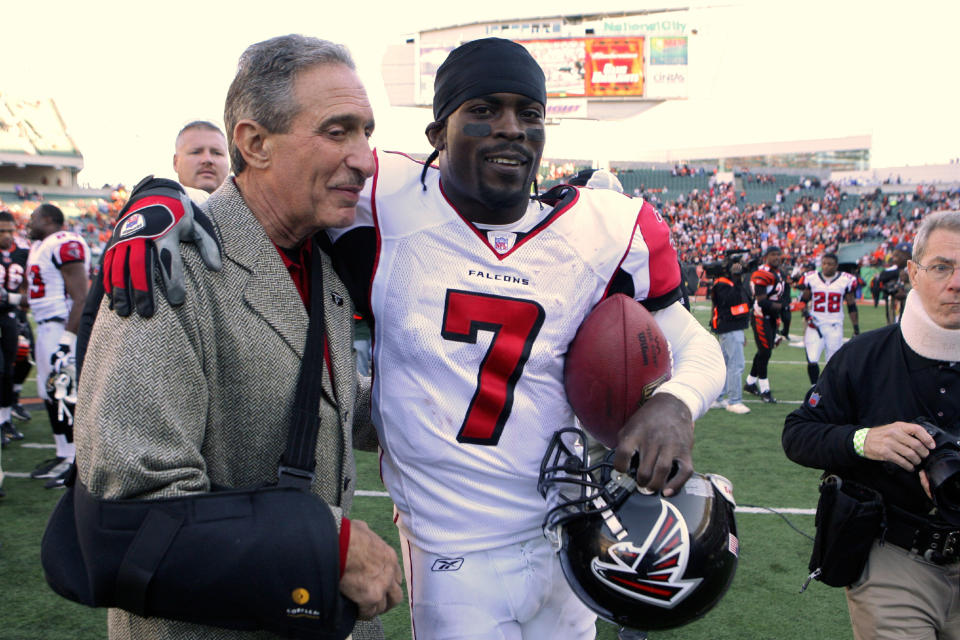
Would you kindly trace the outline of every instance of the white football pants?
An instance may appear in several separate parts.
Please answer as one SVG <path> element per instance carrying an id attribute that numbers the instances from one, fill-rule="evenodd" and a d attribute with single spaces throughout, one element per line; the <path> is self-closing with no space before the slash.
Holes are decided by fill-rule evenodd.
<path id="1" fill-rule="evenodd" d="M 413 640 L 590 640 L 595 638 L 595 614 L 578 599 L 566 582 L 557 556 L 549 541 L 542 536 L 496 549 L 464 554 L 438 555 L 427 553 L 408 541 L 401 532 L 400 539 L 411 614 Z"/>
<path id="2" fill-rule="evenodd" d="M 832 356 L 843 344 L 843 324 L 839 323 L 825 324 L 819 325 L 820 334 L 813 328 L 807 325 L 804 335 L 804 343 L 808 363 L 818 363 L 822 352 L 826 349 L 826 361 L 829 361 Z"/>

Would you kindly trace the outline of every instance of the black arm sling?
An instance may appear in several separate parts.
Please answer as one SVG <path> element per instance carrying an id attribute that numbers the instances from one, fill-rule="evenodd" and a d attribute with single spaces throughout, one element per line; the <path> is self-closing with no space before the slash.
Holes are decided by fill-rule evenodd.
<path id="1" fill-rule="evenodd" d="M 41 558 L 46 580 L 56 594 L 91 607 L 117 607 L 144 617 L 158 617 L 239 630 L 265 630 L 287 638 L 345 639 L 352 631 L 357 615 L 356 605 L 339 592 L 339 533 L 328 505 L 308 491 L 314 477 L 325 344 L 321 247 L 313 240 L 311 264 L 310 320 L 287 443 L 279 464 L 277 482 L 254 488 L 238 489 L 213 488 L 209 493 L 148 500 L 105 500 L 92 497 L 73 471 L 65 493 L 53 511 L 42 540 Z"/>

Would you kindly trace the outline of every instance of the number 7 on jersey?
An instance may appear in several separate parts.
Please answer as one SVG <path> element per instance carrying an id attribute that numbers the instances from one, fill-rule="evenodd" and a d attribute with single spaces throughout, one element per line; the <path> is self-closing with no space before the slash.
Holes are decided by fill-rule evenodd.
<path id="1" fill-rule="evenodd" d="M 476 388 L 457 436 L 458 442 L 495 446 L 498 442 L 503 428 L 511 412 L 515 390 L 545 317 L 544 309 L 535 301 L 447 289 L 441 335 L 444 339 L 476 345 L 479 331 L 488 331 L 494 334 L 479 369 Z"/>

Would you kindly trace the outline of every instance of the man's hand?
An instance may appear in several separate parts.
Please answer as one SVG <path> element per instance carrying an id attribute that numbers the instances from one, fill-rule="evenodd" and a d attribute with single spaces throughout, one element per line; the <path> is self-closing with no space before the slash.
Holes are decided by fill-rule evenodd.
<path id="1" fill-rule="evenodd" d="M 934 439 L 919 425 L 912 423 L 898 421 L 887 425 L 870 428 L 867 433 L 864 443 L 864 454 L 867 459 L 892 462 L 906 470 L 912 472 L 936 445 Z"/>
<path id="2" fill-rule="evenodd" d="M 340 581 L 340 592 L 358 605 L 359 619 L 370 619 L 390 609 L 404 599 L 401 587 L 402 579 L 402 572 L 399 566 L 396 551 L 369 529 L 365 522 L 357 520 L 350 520 L 350 537 L 344 573 Z"/>
<path id="3" fill-rule="evenodd" d="M 933 501 L 933 497 L 932 492 L 926 472 L 921 470 L 919 473 L 919 477 L 921 485 L 924 491 L 930 500 Z"/>
<path id="4" fill-rule="evenodd" d="M 652 396 L 628 420 L 625 426 L 621 429 L 614 459 L 614 467 L 621 472 L 628 472 L 633 455 L 639 453 L 640 459 L 636 479 L 639 486 L 654 491 L 663 490 L 664 497 L 674 495 L 692 474 L 693 421 L 688 407 L 679 399 L 668 393 L 660 393 Z M 675 465 L 676 473 L 671 476 Z"/>
<path id="5" fill-rule="evenodd" d="M 217 271 L 221 265 L 220 247 L 212 225 L 204 213 L 189 199 L 180 185 L 174 181 L 148 176 L 135 187 L 117 222 L 103 261 L 103 279 L 104 289 L 118 315 L 126 317 L 135 309 L 140 316 L 151 317 L 155 309 L 153 277 L 155 265 L 159 266 L 167 300 L 173 305 L 182 304 L 185 298 L 183 267 L 179 245 L 180 241 L 192 242 L 196 245 L 207 268 Z"/>

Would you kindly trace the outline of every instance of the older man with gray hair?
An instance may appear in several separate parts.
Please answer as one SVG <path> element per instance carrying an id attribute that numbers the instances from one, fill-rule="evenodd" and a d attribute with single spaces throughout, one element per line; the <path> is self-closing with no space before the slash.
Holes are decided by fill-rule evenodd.
<path id="1" fill-rule="evenodd" d="M 883 502 L 885 517 L 855 536 L 839 534 L 849 524 L 837 523 L 817 535 L 837 537 L 835 557 L 845 563 L 847 574 L 829 584 L 844 583 L 854 634 L 857 640 L 897 638 L 960 640 L 960 512 L 956 499 L 958 477 L 927 466 L 934 448 L 942 455 L 960 435 L 960 212 L 940 212 L 925 217 L 914 240 L 912 260 L 906 263 L 913 287 L 906 299 L 901 321 L 856 337 L 835 352 L 802 406 L 787 417 L 781 441 L 788 457 L 799 464 L 824 470 L 849 487 L 861 486 L 861 494 L 875 494 Z M 838 572 L 836 566 L 824 561 L 812 577 Z"/>
<path id="2" fill-rule="evenodd" d="M 352 447 L 375 447 L 375 433 L 368 427 L 368 385 L 358 383 L 351 346 L 352 308 L 348 294 L 315 236 L 324 229 L 351 224 L 361 188 L 374 169 L 374 157 L 368 142 L 375 123 L 368 99 L 345 47 L 292 34 L 255 44 L 244 53 L 227 97 L 224 117 L 234 174 L 203 204 L 222 247 L 222 268 L 211 272 L 197 247 L 183 250 L 186 302 L 176 306 L 160 301 L 151 320 L 100 312 L 87 349 L 78 419 L 78 478 L 93 496 L 120 500 L 202 495 L 216 488 L 258 486 L 276 479 L 295 403 L 297 378 L 305 348 L 312 299 L 321 296 L 326 348 L 324 363 L 317 362 L 322 378 L 314 477 L 308 489 L 328 504 L 333 538 L 316 549 L 305 543 L 285 550 L 293 563 L 318 561 L 332 568 L 333 583 L 315 593 L 295 588 L 291 597 L 306 615 L 326 610 L 338 592 L 357 604 L 360 619 L 370 619 L 402 600 L 401 574 L 395 552 L 362 521 L 347 519 L 357 479 Z M 110 610 L 110 638 L 232 639 L 277 637 L 268 632 L 237 631 Z M 383 637 L 378 621 L 356 623 L 353 638 Z M 134 234 L 132 244 L 120 236 L 112 251 L 134 253 L 142 237 Z M 270 524 L 277 532 L 306 516 L 291 512 L 288 519 Z M 246 558 L 231 560 L 249 563 L 250 575 L 275 570 Z M 219 571 L 219 566 L 196 566 L 197 576 Z M 311 278 L 311 265 L 322 262 L 322 279 Z M 274 539 L 267 535 L 262 548 L 270 548 Z M 255 535 L 239 529 L 235 536 Z"/>

